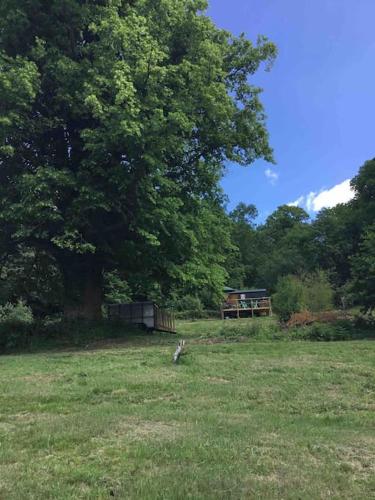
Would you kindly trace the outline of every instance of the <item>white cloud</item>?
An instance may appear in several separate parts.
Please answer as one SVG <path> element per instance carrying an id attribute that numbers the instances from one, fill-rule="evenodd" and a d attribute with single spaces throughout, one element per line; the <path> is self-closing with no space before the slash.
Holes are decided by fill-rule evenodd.
<path id="1" fill-rule="evenodd" d="M 312 211 L 316 211 L 315 208 L 315 201 L 317 196 L 320 196 L 315 192 L 311 192 L 306 196 L 306 200 L 305 202 L 307 210 L 311 212 Z"/>
<path id="2" fill-rule="evenodd" d="M 318 193 L 314 192 L 307 194 L 300 197 L 295 201 L 287 204 L 291 206 L 299 206 L 306 209 L 310 212 L 317 212 L 324 208 L 331 208 L 340 203 L 346 203 L 352 199 L 355 194 L 350 185 L 350 178 L 340 183 L 329 189 L 322 190 Z"/>
<path id="3" fill-rule="evenodd" d="M 293 202 L 288 203 L 287 205 L 296 207 L 302 205 L 304 201 L 305 197 L 303 196 L 300 197 L 296 200 Z"/>
<path id="4" fill-rule="evenodd" d="M 271 169 L 269 168 L 265 170 L 265 175 L 269 180 L 272 185 L 275 185 L 279 177 L 279 174 Z"/>

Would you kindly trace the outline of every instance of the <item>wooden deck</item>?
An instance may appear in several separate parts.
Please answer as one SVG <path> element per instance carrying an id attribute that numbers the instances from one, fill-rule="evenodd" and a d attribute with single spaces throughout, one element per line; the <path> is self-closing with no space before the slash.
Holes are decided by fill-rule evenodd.
<path id="1" fill-rule="evenodd" d="M 260 316 L 272 316 L 272 306 L 270 297 L 260 297 L 262 298 L 250 299 L 239 299 L 231 300 L 223 304 L 221 310 L 221 315 L 222 319 L 231 318 L 240 318 Z"/>

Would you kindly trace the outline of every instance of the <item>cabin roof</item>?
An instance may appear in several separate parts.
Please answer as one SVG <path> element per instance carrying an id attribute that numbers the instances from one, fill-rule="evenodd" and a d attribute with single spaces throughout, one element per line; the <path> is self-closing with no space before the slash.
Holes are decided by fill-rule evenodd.
<path id="1" fill-rule="evenodd" d="M 260 292 L 265 292 L 268 290 L 264 289 L 232 289 L 228 292 L 231 293 L 243 293 Z"/>

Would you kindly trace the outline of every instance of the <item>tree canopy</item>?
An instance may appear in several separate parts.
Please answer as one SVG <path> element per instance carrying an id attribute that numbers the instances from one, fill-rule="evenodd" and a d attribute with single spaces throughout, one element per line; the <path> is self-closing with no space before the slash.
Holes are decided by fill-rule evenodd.
<path id="1" fill-rule="evenodd" d="M 243 36 L 237 37 L 217 28 L 204 13 L 206 2 L 201 0 L 86 0 L 4 0 L 0 5 L 1 130 L 0 162 L 1 166 L 0 205 L 4 253 L 25 246 L 36 252 L 44 252 L 53 259 L 63 281 L 65 311 L 68 316 L 100 317 L 103 272 L 119 268 L 139 296 L 168 291 L 171 287 L 203 282 L 217 290 L 226 276 L 221 264 L 229 242 L 220 226 L 223 215 L 221 193 L 218 184 L 226 160 L 246 165 L 258 158 L 272 160 L 259 89 L 248 80 L 263 63 L 270 64 L 277 53 L 275 46 L 261 36 L 255 46 Z"/>

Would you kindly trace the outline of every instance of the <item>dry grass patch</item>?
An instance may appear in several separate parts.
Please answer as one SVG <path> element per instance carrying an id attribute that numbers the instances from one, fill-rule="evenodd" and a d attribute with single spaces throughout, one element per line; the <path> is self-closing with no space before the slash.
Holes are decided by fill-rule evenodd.
<path id="1" fill-rule="evenodd" d="M 210 377 L 206 377 L 204 378 L 210 382 L 210 383 L 214 383 L 225 384 L 231 383 L 231 381 L 225 378 L 219 377 L 212 377 L 208 376 Z"/>
<path id="2" fill-rule="evenodd" d="M 166 423 L 161 421 L 141 420 L 129 418 L 121 421 L 113 428 L 112 435 L 119 439 L 123 439 L 131 441 L 155 440 L 160 441 L 166 441 L 173 440 L 186 434 L 186 427 L 175 421 Z"/>

